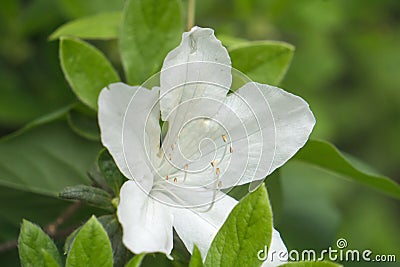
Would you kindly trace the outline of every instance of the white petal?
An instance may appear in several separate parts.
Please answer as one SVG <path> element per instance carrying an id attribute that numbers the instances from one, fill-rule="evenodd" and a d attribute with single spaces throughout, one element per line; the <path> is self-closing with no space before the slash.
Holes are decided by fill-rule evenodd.
<path id="1" fill-rule="evenodd" d="M 152 168 L 151 163 L 155 161 L 159 146 L 160 131 L 159 122 L 159 105 L 157 105 L 159 93 L 158 89 L 149 90 L 141 87 L 131 87 L 122 83 L 117 83 L 109 86 L 101 91 L 98 102 L 99 108 L 99 123 L 101 131 L 101 137 L 103 145 L 108 149 L 122 173 L 128 178 L 140 181 L 146 178 L 152 177 L 151 173 Z"/>
<path id="2" fill-rule="evenodd" d="M 195 27 L 189 32 L 183 33 L 181 44 L 169 53 L 165 59 L 162 69 L 160 78 L 161 92 L 161 102 L 160 100 L 162 118 L 165 122 L 167 120 L 170 112 L 183 101 L 200 96 L 211 96 L 219 98 L 223 98 L 229 90 L 232 80 L 230 64 L 231 64 L 227 50 L 223 47 L 220 41 L 215 37 L 213 29 L 205 28 Z M 216 84 L 220 86 L 207 86 L 206 83 Z M 187 85 L 193 82 L 197 83 L 194 85 Z"/>
<path id="3" fill-rule="evenodd" d="M 123 229 L 123 242 L 126 247 L 135 254 L 155 252 L 161 252 L 170 255 L 173 246 L 172 215 L 166 206 L 148 196 L 134 181 L 126 181 L 122 187 L 120 193 L 120 201 L 117 212 L 118 217 Z"/>
<path id="4" fill-rule="evenodd" d="M 219 193 L 216 200 L 211 208 L 212 209 L 202 211 L 198 209 L 177 208 L 173 208 L 174 218 L 173 225 L 177 233 L 187 248 L 191 254 L 195 243 L 198 247 L 204 259 L 212 242 L 212 241 L 233 208 L 237 203 L 237 201 L 227 195 L 223 195 L 223 193 Z"/>
<path id="5" fill-rule="evenodd" d="M 307 141 L 315 123 L 315 119 L 307 103 L 301 98 L 276 87 L 255 83 L 248 83 L 237 91 L 237 95 L 230 95 L 226 104 L 232 108 L 240 117 L 246 130 L 247 136 L 242 136 L 232 140 L 233 154 L 238 153 L 243 161 L 247 162 L 246 169 L 238 184 L 242 184 L 262 179 L 289 160 Z M 227 169 L 226 174 L 227 179 L 242 170 L 237 168 L 238 165 L 234 164 Z M 222 122 L 228 119 L 221 118 Z M 225 185 L 229 186 L 229 180 Z M 235 133 L 235 130 L 230 133 Z"/>
<path id="6" fill-rule="evenodd" d="M 263 261 L 262 267 L 274 267 L 283 264 L 288 261 L 288 252 L 286 247 L 279 233 L 276 229 L 273 229 L 272 238 L 270 246 L 268 250 L 268 255 L 267 260 Z"/>

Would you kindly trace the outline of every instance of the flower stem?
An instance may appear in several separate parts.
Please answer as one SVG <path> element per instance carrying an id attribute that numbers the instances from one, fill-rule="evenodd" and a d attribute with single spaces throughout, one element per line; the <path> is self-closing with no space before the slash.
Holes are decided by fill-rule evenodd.
<path id="1" fill-rule="evenodd" d="M 196 0 L 188 0 L 187 13 L 187 24 L 186 26 L 188 32 L 194 25 L 195 21 L 195 10 Z"/>

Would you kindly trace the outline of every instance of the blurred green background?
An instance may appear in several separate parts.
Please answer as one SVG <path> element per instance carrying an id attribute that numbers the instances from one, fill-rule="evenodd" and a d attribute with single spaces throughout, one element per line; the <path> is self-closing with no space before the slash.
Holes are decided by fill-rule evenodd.
<path id="1" fill-rule="evenodd" d="M 296 49 L 292 64 L 281 87 L 306 99 L 316 115 L 317 124 L 312 137 L 330 140 L 343 151 L 357 157 L 379 172 L 400 182 L 400 0 L 199 0 L 197 4 L 196 25 L 215 28 L 216 34 L 252 40 L 268 39 L 285 41 L 294 45 Z M 328 173 L 292 163 L 283 172 L 279 181 L 270 180 L 270 193 L 275 212 L 275 222 L 289 248 L 324 248 L 335 243 L 338 237 L 346 238 L 351 249 L 371 249 L 374 253 L 395 254 L 400 263 L 400 206 L 398 202 L 360 185 L 341 180 Z M 58 43 L 47 41 L 48 36 L 59 26 L 72 19 L 107 11 L 117 11 L 122 9 L 124 0 L 27 0 L 23 1 L 2 0 L 0 14 L 0 136 L 11 133 L 35 118 L 70 104 L 76 99 L 64 79 L 58 60 Z M 7 241 L 18 233 L 19 224 L 13 225 L 23 217 L 44 225 L 55 212 L 43 215 L 25 211 L 26 205 L 15 205 L 18 210 L 12 220 L 13 224 L 0 222 L 0 226 L 8 225 L 8 235 L 1 235 L 0 242 Z M 103 49 L 116 67 L 120 66 L 116 41 L 97 41 L 93 44 Z M 0 254 L 0 266 L 14 266 L 15 251 Z M 55 200 L 50 204 L 46 201 L 38 201 L 38 207 L 53 209 L 61 201 Z M 10 199 L 18 198 L 19 192 L 0 187 Z M 344 263 L 345 266 L 365 266 L 365 263 Z M 373 263 L 369 266 L 399 266 L 387 263 L 380 265 Z M 2 205 L 0 213 L 13 212 Z M 29 198 L 36 199 L 41 198 L 29 192 Z"/>

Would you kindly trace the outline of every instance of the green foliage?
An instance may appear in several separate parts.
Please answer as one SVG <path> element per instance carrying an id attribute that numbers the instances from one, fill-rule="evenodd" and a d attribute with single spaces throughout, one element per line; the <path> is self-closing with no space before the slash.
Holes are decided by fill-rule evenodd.
<path id="1" fill-rule="evenodd" d="M 129 84 L 134 85 L 139 85 L 149 78 L 159 70 L 167 53 L 179 44 L 182 32 L 182 15 L 180 1 L 178 0 L 161 1 L 157 0 L 128 0 L 124 9 L 119 39 L 120 51 L 125 72 Z"/>
<path id="2" fill-rule="evenodd" d="M 23 221 L 18 241 L 18 246 L 21 264 L 24 267 L 33 266 L 31 267 L 40 266 L 61 266 L 61 260 L 57 249 L 50 237 L 46 235 L 40 227 L 28 221 L 24 220 Z"/>
<path id="3" fill-rule="evenodd" d="M 368 174 L 359 170 L 352 165 L 334 146 L 327 142 L 316 140 L 309 140 L 305 147 L 296 154 L 295 159 L 311 164 L 335 173 L 339 176 L 359 182 L 366 185 L 370 186 L 394 197 L 400 199 L 400 185 L 388 178 L 383 176 Z"/>
<path id="4" fill-rule="evenodd" d="M 99 94 L 102 89 L 112 83 L 119 81 L 119 76 L 113 67 L 101 52 L 91 45 L 78 39 L 67 37 L 60 38 L 60 60 L 63 72 L 73 91 L 81 101 L 90 107 L 96 110 L 97 108 L 97 99 Z"/>
<path id="5" fill-rule="evenodd" d="M 124 266 L 127 267 L 138 267 L 140 266 L 145 255 L 146 254 L 140 254 L 135 256 Z"/>
<path id="6" fill-rule="evenodd" d="M 272 231 L 272 213 L 268 197 L 267 192 L 264 186 L 260 186 L 257 190 L 251 193 L 240 201 L 238 205 L 234 207 L 224 224 L 219 231 L 213 241 L 206 257 L 205 266 L 259 266 L 263 263 L 257 259 L 257 252 L 265 246 L 269 246 L 271 241 Z"/>
<path id="7" fill-rule="evenodd" d="M 90 205 L 104 209 L 108 211 L 113 212 L 114 208 L 111 202 L 112 199 L 110 194 L 102 189 L 90 186 L 84 185 L 77 185 L 73 186 L 65 187 L 61 193 L 60 191 L 59 197 L 63 199 L 80 200 L 85 202 Z"/>
<path id="8" fill-rule="evenodd" d="M 119 190 L 126 178 L 123 175 L 119 170 L 114 161 L 112 157 L 106 149 L 104 149 L 99 153 L 97 163 L 100 170 L 103 176 L 107 183 L 117 196 L 119 195 Z"/>
<path id="9" fill-rule="evenodd" d="M 274 85 L 278 85 L 282 80 L 290 64 L 294 51 L 294 47 L 291 45 L 283 42 L 265 41 L 259 41 L 255 42 L 246 42 L 231 46 L 228 50 L 232 61 L 232 66 L 247 75 L 251 80 L 262 83 Z"/>
<path id="10" fill-rule="evenodd" d="M 112 12 L 110 13 L 104 13 L 82 18 L 69 22 L 62 26 L 58 28 L 55 32 L 50 35 L 49 39 L 53 40 L 57 39 L 61 37 L 71 36 L 80 38 L 85 39 L 113 39 L 117 38 L 118 34 L 119 27 L 121 20 L 121 16 L 122 16 L 120 12 Z"/>
<path id="11" fill-rule="evenodd" d="M 0 149 L 2 152 L 0 155 L 0 184 L 9 187 L 36 192 L 44 194 L 56 196 L 64 187 L 89 182 L 85 174 L 96 157 L 97 152 L 100 148 L 98 143 L 88 141 L 78 136 L 71 131 L 65 120 L 65 109 L 50 116 L 45 117 L 38 120 L 16 133 L 0 140 Z"/>
<path id="12" fill-rule="evenodd" d="M 67 113 L 67 118 L 69 125 L 74 132 L 81 136 L 90 140 L 97 141 L 101 140 L 100 139 L 99 133 L 100 131 L 99 126 L 98 126 L 96 114 L 95 114 L 88 112 L 81 112 L 76 109 L 72 109 Z"/>
<path id="13" fill-rule="evenodd" d="M 282 267 L 340 267 L 343 266 L 335 263 L 324 261 L 320 261 L 322 262 L 293 262 L 280 265 Z"/>
<path id="14" fill-rule="evenodd" d="M 106 232 L 102 226 L 97 219 L 93 216 L 81 229 L 76 236 L 73 241 L 67 257 L 66 263 L 66 267 L 83 266 L 92 267 L 96 267 L 101 266 L 108 267 L 106 266 L 112 267 L 113 263 L 112 248 Z"/>
<path id="15" fill-rule="evenodd" d="M 189 265 L 189 267 L 203 267 L 204 265 L 202 261 L 201 253 L 200 252 L 196 245 L 194 245 L 192 256 Z"/>

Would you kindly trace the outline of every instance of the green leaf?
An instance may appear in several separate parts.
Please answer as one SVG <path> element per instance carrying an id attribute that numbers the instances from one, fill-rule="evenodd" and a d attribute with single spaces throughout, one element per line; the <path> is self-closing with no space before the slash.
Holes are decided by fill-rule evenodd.
<path id="1" fill-rule="evenodd" d="M 315 262 L 311 262 L 292 262 L 281 265 L 278 266 L 282 267 L 341 267 L 342 265 L 326 261 Z"/>
<path id="2" fill-rule="evenodd" d="M 350 161 L 343 156 L 338 149 L 328 142 L 317 140 L 309 140 L 307 144 L 297 153 L 294 159 L 307 163 L 334 173 L 341 177 L 352 180 L 376 189 L 395 198 L 400 199 L 400 185 L 394 181 L 384 176 L 366 173 L 354 167 L 350 162 Z"/>
<path id="3" fill-rule="evenodd" d="M 63 187 L 90 182 L 85 173 L 93 163 L 100 148 L 100 144 L 83 139 L 72 132 L 65 121 L 65 112 L 69 109 L 65 109 L 53 114 L 42 118 L 30 124 L 23 129 L 0 140 L 0 181 L 0 185 L 17 189 L 34 192 L 47 195 L 57 196 Z"/>
<path id="4" fill-rule="evenodd" d="M 65 76 L 73 91 L 81 101 L 93 109 L 97 110 L 97 99 L 99 94 L 102 89 L 112 83 L 118 82 L 120 80 L 117 73 L 111 64 L 103 54 L 103 53 L 93 46 L 85 42 L 78 39 L 66 37 L 62 37 L 60 40 L 60 56 L 61 66 Z"/>
<path id="5" fill-rule="evenodd" d="M 98 141 L 100 140 L 99 133 L 100 132 L 99 127 L 97 122 L 97 118 L 95 114 L 89 114 L 81 112 L 75 109 L 73 109 L 69 111 L 67 116 L 68 122 L 72 130 L 79 135 L 93 141 Z"/>
<path id="6" fill-rule="evenodd" d="M 199 250 L 195 244 L 194 246 L 192 256 L 189 265 L 189 267 L 202 267 L 204 266 L 202 260 L 201 254 Z"/>
<path id="7" fill-rule="evenodd" d="M 229 48 L 229 52 L 231 59 L 233 68 L 237 69 L 247 75 L 252 80 L 256 82 L 273 85 L 276 85 L 280 83 L 286 73 L 292 59 L 294 51 L 294 47 L 291 45 L 283 42 L 269 41 L 257 41 L 253 42 L 248 42 L 241 44 L 235 45 Z"/>
<path id="8" fill-rule="evenodd" d="M 61 259 L 57 249 L 54 243 L 48 235 L 38 226 L 26 220 L 23 220 L 19 237 L 18 242 L 18 246 L 20 259 L 22 267 L 33 266 L 31 267 L 40 266 L 55 266 L 51 264 L 52 262 L 57 264 L 56 266 L 61 266 Z M 48 258 L 51 258 L 55 261 L 52 261 Z M 46 262 L 49 265 L 45 265 Z"/>
<path id="9" fill-rule="evenodd" d="M 58 28 L 49 38 L 49 40 L 53 40 L 57 39 L 61 37 L 70 36 L 76 37 L 84 39 L 116 39 L 118 35 L 119 27 L 121 20 L 122 16 L 121 12 L 111 12 L 109 13 L 104 13 L 82 18 L 69 22 Z"/>
<path id="10" fill-rule="evenodd" d="M 141 264 L 146 254 L 140 254 L 135 256 L 124 266 L 127 267 L 139 267 Z"/>
<path id="11" fill-rule="evenodd" d="M 106 149 L 104 149 L 99 153 L 98 160 L 98 165 L 101 172 L 104 178 L 107 182 L 108 184 L 113 190 L 116 196 L 118 196 L 120 188 L 126 179 L 123 175 L 119 170 L 114 161 L 112 157 Z"/>
<path id="12" fill-rule="evenodd" d="M 181 37 L 182 29 L 182 17 L 180 1 L 178 0 L 161 1 L 157 0 L 128 0 L 123 12 L 121 30 L 119 38 L 120 43 L 120 51 L 124 68 L 128 82 L 133 85 L 138 85 L 160 70 L 163 61 L 168 52 L 178 45 Z"/>
<path id="13" fill-rule="evenodd" d="M 272 213 L 268 198 L 267 192 L 264 186 L 260 186 L 257 190 L 248 195 L 240 201 L 238 205 L 231 212 L 226 221 L 217 234 L 213 241 L 206 257 L 205 266 L 259 266 L 263 263 L 257 257 L 257 252 L 270 244 L 272 233 Z"/>
<path id="14" fill-rule="evenodd" d="M 60 265 L 52 256 L 52 255 L 45 250 L 42 249 L 43 257 L 44 261 L 44 265 L 42 266 L 47 267 L 59 267 Z"/>
<path id="15" fill-rule="evenodd" d="M 122 228 L 117 219 L 116 215 L 105 215 L 98 218 L 99 221 L 103 226 L 108 235 L 111 242 L 113 253 L 114 263 L 114 267 L 124 266 L 132 254 L 126 248 L 122 242 Z"/>
<path id="16" fill-rule="evenodd" d="M 84 185 L 78 185 L 74 186 L 70 186 L 65 188 L 60 192 L 59 197 L 63 199 L 80 200 L 85 202 L 90 205 L 104 209 L 113 212 L 114 208 L 111 202 L 112 198 L 110 194 L 102 189 L 90 186 Z"/>
<path id="17" fill-rule="evenodd" d="M 96 267 L 100 266 L 104 267 L 113 267 L 113 257 L 111 245 L 106 232 L 95 216 L 92 216 L 79 232 L 72 243 L 66 262 L 66 267 L 81 267 L 79 266 Z"/>

